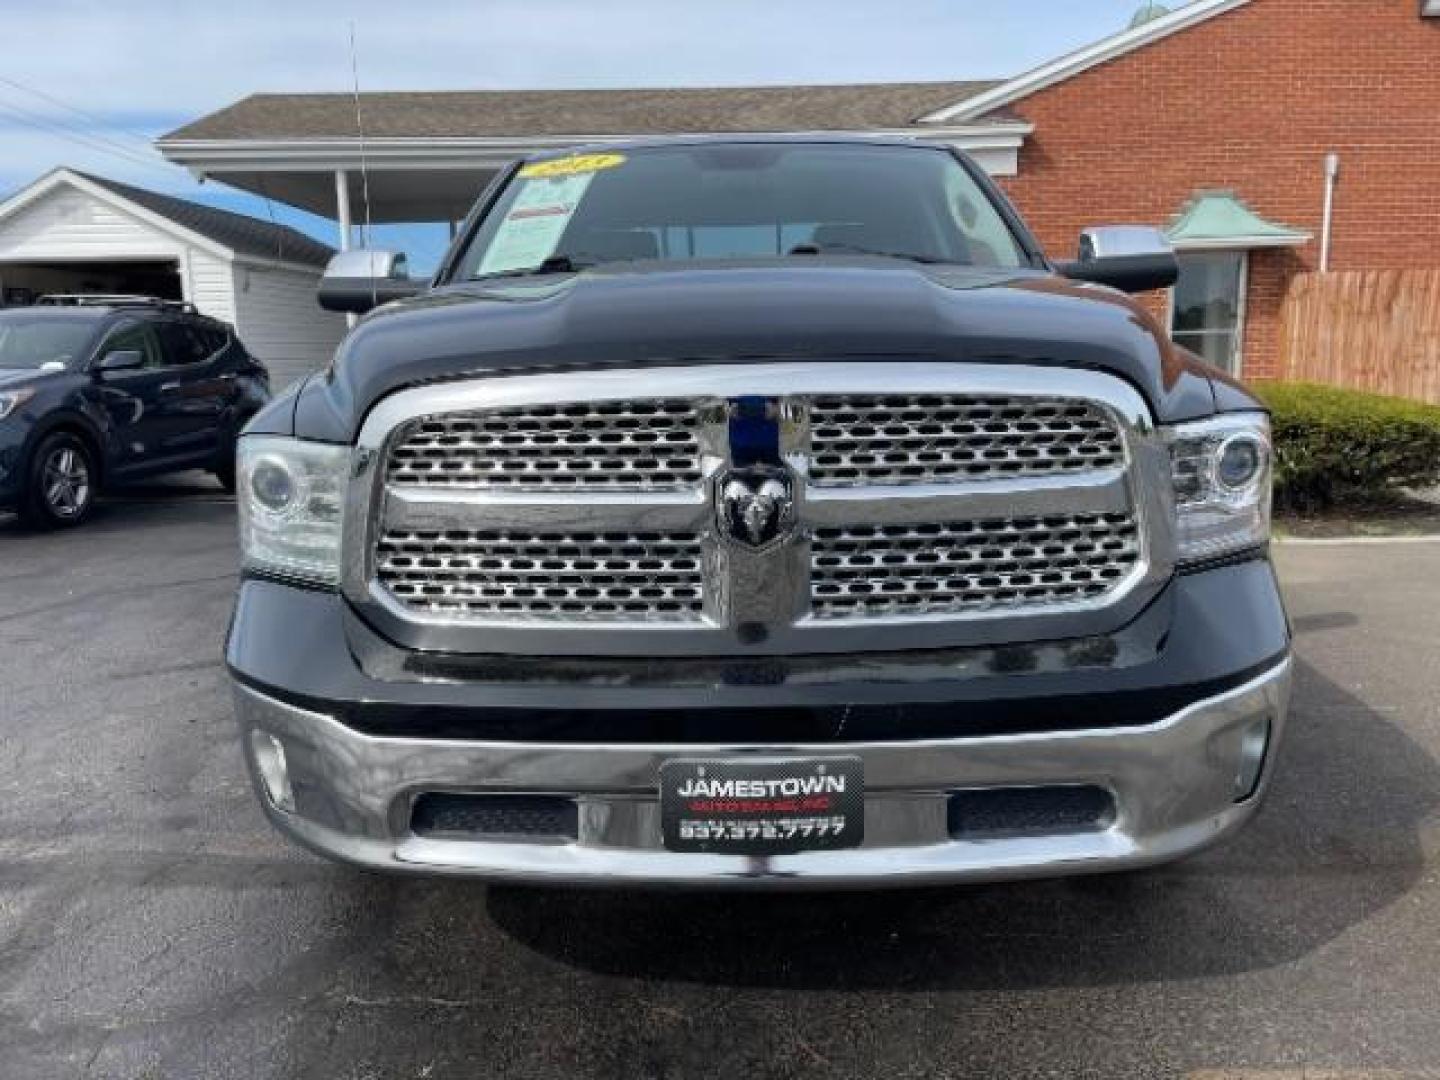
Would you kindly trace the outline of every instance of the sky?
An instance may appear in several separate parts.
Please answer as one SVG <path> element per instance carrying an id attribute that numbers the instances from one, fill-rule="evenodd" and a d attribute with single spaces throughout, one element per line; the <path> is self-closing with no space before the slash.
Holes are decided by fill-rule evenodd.
<path id="1" fill-rule="evenodd" d="M 0 196 L 61 164 L 262 217 L 272 215 L 333 244 L 334 223 L 215 184 L 199 185 L 183 170 L 165 163 L 149 144 L 156 137 L 254 92 L 347 91 L 351 88 L 349 38 L 352 21 L 362 90 L 522 89 L 651 86 L 704 86 L 984 79 L 1012 75 L 1124 28 L 1141 0 L 435 0 L 413 1 L 243 0 L 227 3 L 169 0 L 0 0 Z M 444 246 L 443 230 L 397 227 L 375 241 L 407 246 L 418 269 L 434 263 Z"/>

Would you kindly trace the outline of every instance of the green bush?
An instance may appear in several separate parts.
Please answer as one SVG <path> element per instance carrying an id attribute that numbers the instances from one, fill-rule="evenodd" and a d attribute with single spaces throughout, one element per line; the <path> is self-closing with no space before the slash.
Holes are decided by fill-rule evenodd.
<path id="1" fill-rule="evenodd" d="M 1297 510 L 1314 510 L 1372 505 L 1394 498 L 1398 487 L 1423 488 L 1440 484 L 1440 406 L 1323 385 L 1302 383 L 1277 383 L 1259 386 L 1258 394 L 1271 409 L 1276 456 L 1275 494 L 1278 507 Z"/>

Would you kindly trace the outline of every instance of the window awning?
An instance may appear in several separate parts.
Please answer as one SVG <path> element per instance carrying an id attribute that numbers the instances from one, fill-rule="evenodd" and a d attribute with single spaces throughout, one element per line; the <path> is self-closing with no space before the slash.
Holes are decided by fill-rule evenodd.
<path id="1" fill-rule="evenodd" d="M 1312 239 L 1311 233 L 1267 220 L 1252 210 L 1236 193 L 1229 191 L 1200 191 L 1187 203 L 1165 231 L 1175 249 L 1250 249 L 1300 246 Z"/>

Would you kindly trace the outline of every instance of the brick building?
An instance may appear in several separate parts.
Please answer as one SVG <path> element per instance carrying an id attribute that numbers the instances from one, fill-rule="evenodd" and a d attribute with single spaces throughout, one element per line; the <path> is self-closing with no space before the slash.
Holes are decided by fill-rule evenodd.
<path id="1" fill-rule="evenodd" d="M 1007 81 L 852 86 L 362 94 L 365 146 L 357 137 L 355 101 L 347 94 L 255 95 L 163 137 L 160 151 L 195 173 L 337 219 L 342 247 L 351 242 L 351 208 L 361 195 L 361 160 L 368 168 L 369 217 L 375 221 L 455 221 L 484 183 L 507 161 L 533 150 L 661 133 L 817 131 L 900 134 L 952 143 L 968 151 L 1007 188 L 1054 257 L 1069 256 L 1084 225 L 1142 222 L 1166 227 L 1180 253 L 1183 274 L 1177 288 L 1150 301 L 1181 342 L 1246 378 L 1278 372 L 1278 317 L 1288 281 L 1298 272 L 1319 268 L 1326 250 L 1332 270 L 1440 266 L 1440 0 L 1194 0 L 1169 12 L 1149 4 L 1131 28 Z M 1332 184 L 1326 158 L 1338 167 Z"/>
<path id="2" fill-rule="evenodd" d="M 1338 270 L 1440 266 L 1440 3 L 1414 0 L 1202 0 L 926 118 L 930 122 L 958 123 L 1006 110 L 1034 126 L 1019 152 L 1017 174 L 1001 180 L 1051 253 L 1066 251 L 1083 225 L 1112 220 L 1174 225 L 1196 196 L 1210 190 L 1230 191 L 1259 217 L 1282 226 L 1248 246 L 1242 225 L 1227 237 L 1182 231 L 1175 236 L 1185 271 L 1178 294 L 1179 325 L 1194 328 L 1198 304 L 1211 308 L 1209 327 L 1218 338 L 1233 320 L 1239 340 L 1213 342 L 1204 352 L 1253 378 L 1277 372 L 1277 316 L 1288 281 L 1297 271 L 1318 269 L 1323 241 L 1327 153 L 1337 155 L 1339 174 L 1334 191 L 1329 267 Z M 1233 289 L 1235 301 L 1227 319 L 1224 299 Z"/>

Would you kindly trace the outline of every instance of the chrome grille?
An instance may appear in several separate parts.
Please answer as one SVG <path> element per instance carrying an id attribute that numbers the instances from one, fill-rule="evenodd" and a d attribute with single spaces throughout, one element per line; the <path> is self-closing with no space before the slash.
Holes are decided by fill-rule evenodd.
<path id="1" fill-rule="evenodd" d="M 1171 463 L 1142 396 L 1122 380 L 1100 372 L 1026 365 L 788 361 L 580 371 L 460 381 L 401 390 L 377 403 L 363 425 L 346 512 L 344 594 L 393 641 L 422 650 L 540 655 L 706 656 L 862 652 L 1085 636 L 1124 625 L 1154 596 L 1174 565 L 1167 501 Z"/>
<path id="2" fill-rule="evenodd" d="M 1089 401 L 1066 398 L 1014 398 L 949 395 L 819 396 L 810 406 L 811 443 L 810 482 L 823 487 L 914 484 L 988 478 L 1055 475 L 1118 465 L 1124 462 L 1123 436 L 1113 420 Z"/>
<path id="3" fill-rule="evenodd" d="M 524 490 L 601 488 L 613 490 L 673 491 L 697 485 L 701 478 L 698 407 L 694 400 L 643 399 L 457 412 L 420 417 L 401 428 L 393 439 L 388 461 L 388 481 L 396 486 Z"/>
<path id="4" fill-rule="evenodd" d="M 592 533 L 552 534 L 458 531 L 431 532 L 385 530 L 375 552 L 378 579 L 398 601 L 413 611 L 452 617 L 566 621 L 694 621 L 700 617 L 703 599 L 700 537 L 694 533 Z"/>
<path id="5" fill-rule="evenodd" d="M 940 524 L 855 526 L 817 530 L 811 549 L 812 612 L 817 619 L 980 612 L 1096 599 L 1115 588 L 1134 569 L 1140 558 L 1137 524 L 1129 514 L 1079 514 L 1064 516 L 985 520 Z"/>

